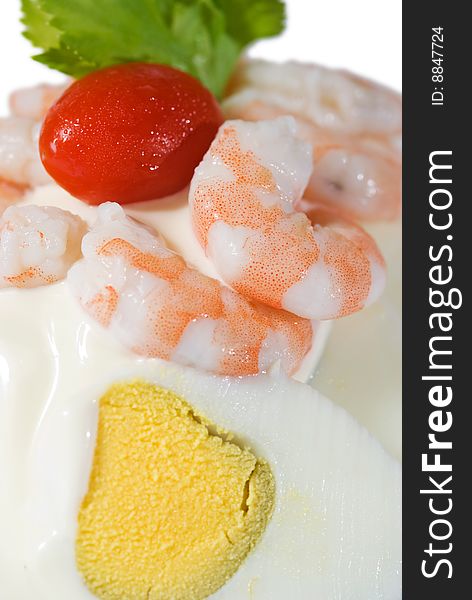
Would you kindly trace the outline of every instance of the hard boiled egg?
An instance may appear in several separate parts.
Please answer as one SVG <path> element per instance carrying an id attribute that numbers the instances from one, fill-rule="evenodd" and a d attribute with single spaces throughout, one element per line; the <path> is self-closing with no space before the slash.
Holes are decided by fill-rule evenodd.
<path id="1" fill-rule="evenodd" d="M 221 378 L 156 360 L 130 363 L 118 361 L 92 380 L 84 369 L 72 382 L 62 401 L 47 407 L 29 437 L 30 451 L 17 466 L 21 469 L 19 484 L 2 508 L 1 577 L 9 599 L 85 600 L 89 598 L 162 598 L 192 600 L 209 597 L 228 600 L 281 600 L 289 597 L 352 600 L 398 600 L 401 596 L 400 469 L 372 437 L 345 412 L 305 384 L 270 374 L 243 378 Z M 187 562 L 193 566 L 192 576 L 178 568 Z M 210 499 L 201 512 L 204 489 Z M 165 480 L 165 494 L 157 487 Z M 172 587 L 158 588 L 162 580 Z M 227 522 L 226 541 L 221 536 Z"/>

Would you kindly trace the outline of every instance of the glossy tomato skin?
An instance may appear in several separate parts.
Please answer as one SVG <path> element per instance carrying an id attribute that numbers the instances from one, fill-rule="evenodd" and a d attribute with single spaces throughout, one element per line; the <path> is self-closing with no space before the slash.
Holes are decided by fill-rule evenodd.
<path id="1" fill-rule="evenodd" d="M 188 184 L 196 167 L 211 143 L 223 118 L 216 99 L 195 78 L 171 67 L 148 63 L 128 63 L 96 71 L 73 83 L 50 109 L 43 123 L 39 143 L 41 159 L 46 169 L 56 182 L 74 196 L 92 204 L 115 200 L 123 204 L 158 198 L 177 192 Z"/>

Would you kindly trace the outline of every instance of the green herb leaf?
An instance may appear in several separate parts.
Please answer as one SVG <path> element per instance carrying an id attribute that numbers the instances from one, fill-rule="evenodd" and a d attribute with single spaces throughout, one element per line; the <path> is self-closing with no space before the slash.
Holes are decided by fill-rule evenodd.
<path id="1" fill-rule="evenodd" d="M 50 48 L 55 47 L 59 42 L 60 32 L 50 24 L 50 16 L 42 10 L 39 4 L 39 0 L 22 0 L 22 4 L 23 16 L 21 20 L 25 27 L 24 35 L 35 47 Z"/>
<path id="2" fill-rule="evenodd" d="M 216 4 L 222 9 L 226 17 L 227 26 L 228 32 L 234 40 L 238 40 L 242 47 L 258 39 L 274 36 L 282 32 L 285 24 L 285 7 L 282 0 L 216 0 Z"/>
<path id="3" fill-rule="evenodd" d="M 284 27 L 284 7 L 281 0 L 44 0 L 22 0 L 24 35 L 43 52 L 32 58 L 74 77 L 79 77 L 93 70 L 118 63 L 132 61 L 147 61 L 171 65 L 195 76 L 216 95 L 220 97 L 242 49 L 254 40 L 278 34 Z"/>

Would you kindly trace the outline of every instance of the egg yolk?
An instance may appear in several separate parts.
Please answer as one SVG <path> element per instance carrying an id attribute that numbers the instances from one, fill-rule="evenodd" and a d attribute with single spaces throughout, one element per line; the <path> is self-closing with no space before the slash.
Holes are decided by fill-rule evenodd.
<path id="1" fill-rule="evenodd" d="M 234 442 L 231 434 L 218 428 L 196 412 L 187 402 L 170 391 L 142 381 L 113 385 L 100 400 L 97 438 L 88 491 L 79 510 L 76 549 L 77 565 L 88 587 L 98 598 L 118 600 L 197 600 L 206 598 L 217 590 L 233 575 L 260 538 L 273 510 L 275 491 L 274 480 L 268 464 Z"/>

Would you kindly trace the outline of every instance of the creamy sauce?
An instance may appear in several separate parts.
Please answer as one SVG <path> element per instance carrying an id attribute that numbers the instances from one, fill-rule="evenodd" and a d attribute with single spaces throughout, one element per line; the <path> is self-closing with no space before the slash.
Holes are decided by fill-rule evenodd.
<path id="1" fill-rule="evenodd" d="M 206 275 L 215 279 L 221 280 L 215 268 L 196 239 L 192 227 L 187 198 L 189 190 L 186 189 L 170 197 L 159 200 L 126 205 L 126 211 L 128 215 L 151 227 L 160 233 L 169 248 L 181 255 L 187 263 Z M 20 204 L 26 205 L 33 204 L 43 206 L 55 206 L 71 212 L 81 217 L 90 227 L 96 220 L 96 207 L 90 206 L 72 196 L 54 184 L 37 187 Z M 316 335 L 311 349 L 293 377 L 299 381 L 306 382 L 311 376 L 322 354 L 331 326 L 330 322 L 316 323 Z"/>
<path id="2" fill-rule="evenodd" d="M 1 597 L 10 600 L 25 600 L 34 588 L 36 600 L 51 600 L 49 583 L 54 579 L 54 598 L 93 598 L 81 582 L 74 563 L 73 546 L 77 510 L 86 488 L 95 435 L 96 412 L 90 409 L 90 400 L 80 396 L 85 383 L 90 390 L 96 385 L 96 398 L 102 393 L 103 373 L 126 371 L 145 363 L 152 368 L 153 360 L 137 357 L 122 347 L 104 330 L 88 319 L 63 283 L 30 290 L 1 290 L 0 295 L 0 488 L 9 492 L 0 494 L 0 564 L 9 574 L 8 583 L 2 584 Z M 377 305 L 335 324 L 325 352 L 312 383 L 334 401 L 343 405 L 373 432 L 391 452 L 398 455 L 400 444 L 400 389 L 399 227 L 393 226 L 377 227 L 374 232 L 386 253 L 391 271 L 387 292 Z M 159 230 L 170 246 L 201 271 L 215 278 L 216 273 L 193 236 L 184 194 L 167 200 L 128 207 L 129 214 Z M 74 199 L 53 184 L 31 194 L 24 202 L 56 206 L 67 209 L 93 223 L 96 209 Z M 328 334 L 329 324 L 323 324 L 312 350 L 296 377 L 306 381 L 315 370 Z M 76 590 L 74 597 L 70 594 L 71 586 Z"/>

